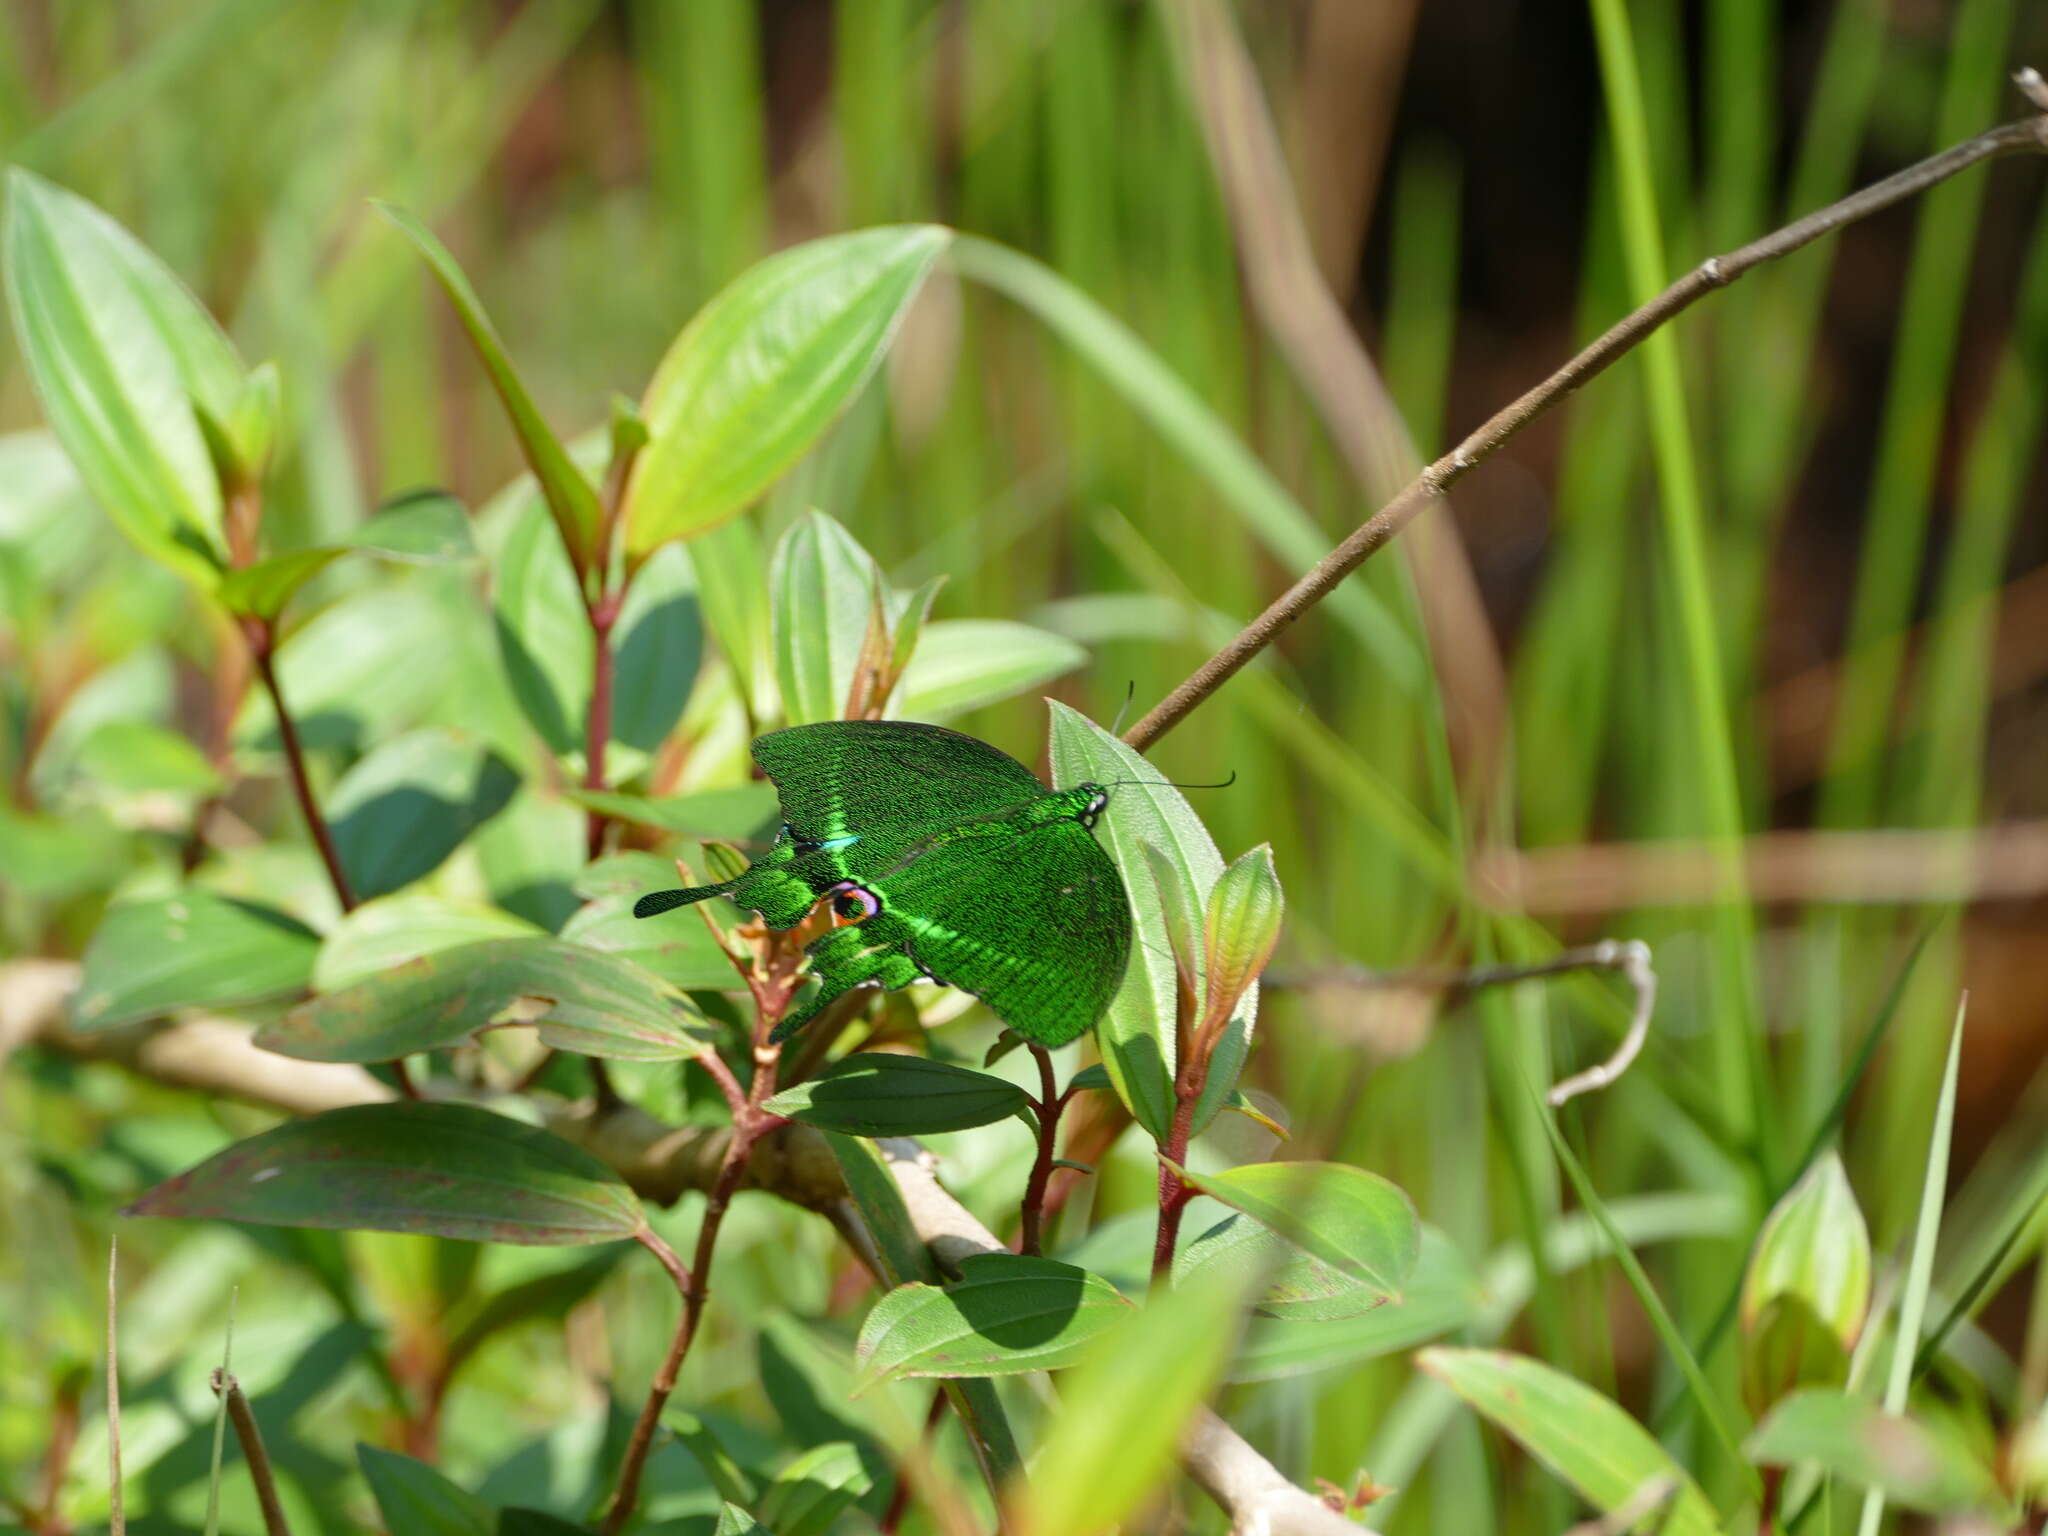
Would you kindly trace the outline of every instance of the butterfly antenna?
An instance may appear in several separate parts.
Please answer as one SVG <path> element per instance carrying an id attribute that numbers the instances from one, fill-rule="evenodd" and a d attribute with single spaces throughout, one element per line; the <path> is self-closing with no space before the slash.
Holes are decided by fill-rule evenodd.
<path id="1" fill-rule="evenodd" d="M 1120 735 L 1122 721 L 1134 700 L 1135 692 L 1135 679 L 1127 681 L 1126 693 L 1118 709 L 1109 732 L 1113 735 Z"/>
<path id="2" fill-rule="evenodd" d="M 1225 780 L 1214 783 L 1193 783 L 1159 780 L 1123 780 L 1107 781 L 1105 787 L 1112 787 L 1118 785 L 1146 785 L 1160 787 L 1172 787 L 1180 789 L 1217 789 L 1229 787 L 1234 783 L 1237 776 L 1234 769 Z"/>

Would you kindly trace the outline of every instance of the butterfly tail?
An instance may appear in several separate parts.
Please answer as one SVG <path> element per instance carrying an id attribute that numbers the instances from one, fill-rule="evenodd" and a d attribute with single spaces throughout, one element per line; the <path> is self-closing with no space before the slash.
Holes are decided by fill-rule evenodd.
<path id="1" fill-rule="evenodd" d="M 648 894 L 636 901 L 633 910 L 635 918 L 648 918 L 728 892 L 737 884 L 736 880 L 708 886 L 661 891 Z"/>

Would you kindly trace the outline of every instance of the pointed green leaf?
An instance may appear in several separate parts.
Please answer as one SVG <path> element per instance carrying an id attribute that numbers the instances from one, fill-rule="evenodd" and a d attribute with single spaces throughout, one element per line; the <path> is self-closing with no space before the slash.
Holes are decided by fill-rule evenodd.
<path id="1" fill-rule="evenodd" d="M 1659 1487 L 1670 1489 L 1669 1498 L 1641 1516 L 1629 1529 L 1661 1532 L 1665 1536 L 1717 1536 L 1721 1524 L 1701 1490 L 1663 1448 L 1618 1405 L 1588 1386 L 1534 1359 L 1499 1351 L 1435 1347 L 1420 1351 L 1416 1363 L 1507 1433 L 1603 1514 L 1611 1514 Z"/>
<path id="2" fill-rule="evenodd" d="M 1348 1165 L 1316 1162 L 1249 1164 L 1223 1172 L 1197 1174 L 1182 1169 L 1182 1176 L 1196 1188 L 1256 1220 L 1330 1267 L 1396 1300 L 1417 1256 L 1421 1229 L 1412 1203 L 1402 1189 L 1380 1176 Z"/>
<path id="3" fill-rule="evenodd" d="M 916 655 L 934 603 L 947 578 L 941 575 L 927 581 L 909 595 L 900 615 L 896 618 L 892 642 L 891 668 L 900 677 Z"/>
<path id="4" fill-rule="evenodd" d="M 388 1530 L 414 1536 L 498 1536 L 497 1513 L 479 1497 L 463 1489 L 423 1462 L 359 1442 L 357 1449 L 360 1466 Z"/>
<path id="5" fill-rule="evenodd" d="M 1108 1281 L 1076 1267 L 1045 1259 L 1003 1254 L 982 1254 L 961 1261 L 962 1279 L 945 1288 L 914 1282 L 891 1291 L 876 1304 L 863 1324 L 857 1349 L 862 1390 L 877 1383 L 909 1377 L 984 1377 L 1066 1366 L 1129 1305 Z"/>
<path id="6" fill-rule="evenodd" d="M 80 1029 L 108 1028 L 190 1007 L 224 1007 L 259 1001 L 299 990 L 309 979 L 319 942 L 313 932 L 281 912 L 226 898 L 194 886 L 170 896 L 120 904 L 110 909 L 87 947 L 73 1020 Z"/>
<path id="7" fill-rule="evenodd" d="M 706 624 L 733 673 L 738 694 L 758 712 L 763 706 L 762 692 L 773 667 L 768 558 L 758 528 L 751 519 L 731 520 L 691 540 L 686 547 L 696 580 Z"/>
<path id="8" fill-rule="evenodd" d="M 1283 910 L 1283 900 L 1270 845 L 1261 844 L 1231 862 L 1208 895 L 1205 930 L 1206 986 L 1205 1009 L 1230 1005 L 1262 973 L 1277 943 Z"/>
<path id="9" fill-rule="evenodd" d="M 846 701 L 869 620 L 871 595 L 879 573 L 871 557 L 836 520 L 813 510 L 793 523 L 777 545 L 771 569 L 776 662 L 786 723 L 801 724 L 840 718 Z"/>
<path id="10" fill-rule="evenodd" d="M 1957 1440 L 1911 1418 L 1887 1413 L 1870 1402 L 1836 1391 L 1814 1390 L 1797 1392 L 1777 1405 L 1745 1442 L 1745 1451 L 1759 1464 L 1784 1466 L 1807 1462 L 1860 1487 L 1880 1490 L 1891 1503 L 1929 1514 L 1992 1513 L 2000 1510 L 2001 1498 L 1993 1474 Z"/>
<path id="11" fill-rule="evenodd" d="M 349 986 L 301 1005 L 256 1036 L 263 1048 L 304 1060 L 372 1062 L 453 1046 L 498 1023 L 533 1024 L 547 1045 L 588 1055 L 634 1060 L 674 1060 L 700 1055 L 714 1036 L 710 1025 L 679 990 L 624 960 L 545 937 L 496 939 L 423 954 Z"/>
<path id="12" fill-rule="evenodd" d="M 1744 1363 L 1754 1405 L 1766 1405 L 1797 1384 L 1833 1385 L 1862 1333 L 1870 1298 L 1873 1259 L 1867 1227 L 1838 1154 L 1831 1150 L 1819 1158 L 1777 1203 L 1755 1241 L 1743 1282 L 1740 1316 L 1745 1338 Z"/>
<path id="13" fill-rule="evenodd" d="M 778 812 L 778 798 L 772 785 L 760 782 L 678 796 L 653 798 L 623 793 L 568 790 L 565 797 L 618 821 L 699 839 L 750 840 L 773 828 Z M 674 873 L 670 864 L 664 874 Z"/>
<path id="14" fill-rule="evenodd" d="M 338 544 L 281 553 L 227 573 L 220 585 L 220 599 L 233 613 L 274 620 L 303 585 L 339 557 L 359 551 L 409 563 L 431 563 L 469 558 L 475 554 L 466 511 L 458 500 L 439 490 L 420 490 L 389 500 L 372 518 Z"/>
<path id="15" fill-rule="evenodd" d="M 916 1135 L 967 1129 L 1000 1121 L 1025 1110 L 1031 1101 L 1023 1089 L 1005 1079 L 923 1057 L 886 1053 L 858 1053 L 840 1060 L 821 1074 L 776 1095 L 765 1105 L 770 1111 L 823 1129 L 865 1136 Z"/>
<path id="16" fill-rule="evenodd" d="M 482 742 L 450 730 L 429 727 L 384 743 L 356 764 L 337 784 L 327 807 L 336 849 L 357 895 L 365 899 L 394 891 L 432 872 L 477 828 L 505 807 L 519 784 L 514 769 Z"/>
<path id="17" fill-rule="evenodd" d="M 92 204 L 18 167 L 9 173 L 7 210 L 0 234 L 9 304 L 18 342 L 45 416 L 94 496 L 132 542 L 153 558 L 210 588 L 225 563 L 220 484 L 193 405 L 197 393 L 224 415 L 240 382 L 241 367 L 211 321 L 152 255 Z"/>
<path id="18" fill-rule="evenodd" d="M 644 1225 L 638 1201 L 619 1175 L 585 1151 L 542 1130 L 475 1107 L 450 1103 L 405 1101 L 345 1108 L 293 1121 L 232 1146 L 141 1196 L 125 1214 L 182 1219 L 206 1218 L 276 1226 L 422 1233 L 468 1241 L 547 1246 L 599 1243 L 633 1237 Z"/>
<path id="19" fill-rule="evenodd" d="M 1123 781 L 1114 790 L 1095 833 L 1118 864 L 1131 898 L 1137 938 L 1122 987 L 1096 1031 L 1107 1067 L 1133 1117 L 1156 1139 L 1164 1142 L 1170 1130 L 1174 1106 L 1176 988 L 1167 922 L 1139 847 L 1151 841 L 1178 866 L 1185 886 L 1202 905 L 1226 866 L 1216 845 L 1181 792 L 1159 782 L 1159 769 L 1065 704 L 1050 702 L 1053 784 Z M 1228 1101 L 1248 1047 L 1256 1014 L 1258 988 L 1247 989 L 1213 1055 L 1208 1082 L 1195 1112 L 1194 1130 L 1203 1130 Z"/>
<path id="20" fill-rule="evenodd" d="M 881 1279 L 892 1288 L 914 1281 L 928 1281 L 937 1274 L 930 1252 L 918 1233 L 885 1157 L 869 1139 L 827 1131 L 825 1136 L 874 1247 L 882 1269 Z"/>
<path id="21" fill-rule="evenodd" d="M 639 456 L 626 493 L 624 516 L 628 552 L 638 558 L 672 540 L 700 534 L 743 510 L 804 452 L 853 399 L 882 357 L 900 321 L 951 235 L 937 226 L 882 227 L 809 242 L 760 262 L 715 296 L 682 332 L 658 366 L 641 410 L 651 439 Z"/>
<path id="22" fill-rule="evenodd" d="M 565 545 L 579 569 L 589 569 L 599 558 L 602 512 L 596 491 L 540 415 L 519 378 L 490 319 L 459 265 L 438 239 L 405 210 L 381 201 L 377 206 L 415 246 L 450 299 L 486 373 L 505 408 L 521 448 Z"/>
<path id="23" fill-rule="evenodd" d="M 714 1527 L 713 1536 L 776 1536 L 744 1509 L 730 1502 L 724 1502 Z"/>
<path id="24" fill-rule="evenodd" d="M 1089 653 L 1075 642 L 1027 624 L 1004 620 L 953 619 L 926 623 L 899 687 L 894 713 L 909 719 L 938 722 L 1036 688 L 1086 665 Z"/>

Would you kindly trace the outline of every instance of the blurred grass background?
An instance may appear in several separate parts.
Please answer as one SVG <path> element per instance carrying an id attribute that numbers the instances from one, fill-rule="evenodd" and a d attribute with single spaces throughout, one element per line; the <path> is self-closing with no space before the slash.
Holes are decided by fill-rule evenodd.
<path id="1" fill-rule="evenodd" d="M 1909 1227 L 1954 992 L 1970 989 L 1952 1248 L 1980 1245 L 2039 1171 L 2048 1098 L 2043 859 L 1972 900 L 1977 872 L 1855 834 L 2023 823 L 2048 814 L 2048 645 L 2035 612 L 2048 545 L 2048 209 L 2027 163 L 1974 172 L 1715 295 L 1675 327 L 1669 354 L 1632 357 L 1457 488 L 1448 568 L 1400 542 L 1357 577 L 1400 621 L 1374 642 L 1326 608 L 1167 740 L 1156 760 L 1177 777 L 1239 776 L 1202 806 L 1227 853 L 1270 839 L 1291 899 L 1285 965 L 1297 978 L 1511 952 L 1534 943 L 1515 903 L 1559 936 L 1644 936 L 1665 980 L 1650 1065 L 1582 1119 L 1592 1176 L 1610 1200 L 1680 1190 L 1734 1201 L 1747 1218 L 1697 1224 L 1661 1274 L 1692 1337 L 1706 1332 L 1758 1213 L 1823 1115 L 1913 941 L 1930 935 L 1847 1129 L 1848 1159 L 1880 1245 Z M 1247 301 L 1177 36 L 1162 7 L 1116 0 L 529 0 L 382 0 L 350 7 L 262 0 L 8 0 L 0 43 L 0 147 L 111 210 L 182 273 L 255 357 L 284 365 L 292 440 L 273 514 L 310 533 L 350 524 L 381 494 L 432 482 L 479 504 L 516 473 L 516 450 L 444 304 L 367 197 L 413 207 L 463 259 L 547 414 L 565 433 L 601 422 L 612 391 L 634 395 L 686 316 L 753 258 L 798 238 L 870 222 L 935 219 L 1034 253 L 1121 318 L 1243 436 L 1333 542 L 1374 507 Z M 2006 75 L 2048 57 L 2048 14 L 2015 0 L 1605 0 L 1588 10 L 1496 0 L 1252 0 L 1238 15 L 1284 140 L 1318 266 L 1380 367 L 1419 450 L 1437 454 L 1672 273 L 2021 109 Z M 1088 643 L 1095 662 L 1059 690 L 1099 719 L 1157 697 L 1293 576 L 1227 500 L 1036 320 L 987 290 L 942 281 L 921 305 L 879 385 L 761 514 L 825 507 L 904 579 L 949 574 L 942 614 L 1027 617 Z M 1412 993 L 1314 985 L 1274 992 L 1250 1080 L 1289 1108 L 1299 1138 L 1388 1173 L 1474 1255 L 1568 1208 L 1524 1092 L 1606 1047 L 1577 990 L 1499 994 L 1445 1014 Z M 86 1072 L 6 1097 L 17 1192 L 1 1221 L 0 1310 L 36 1328 L 0 1365 L 0 1460 L 26 1462 L 66 1362 L 93 1358 L 89 1273 L 113 1204 L 175 1157 L 188 1102 Z M 1438 1435 L 1399 1361 L 1239 1389 L 1236 1416 L 1292 1470 L 1415 1483 L 1389 1517 L 1406 1529 L 1558 1529 L 1568 1512 L 1538 1476 L 1523 1508 L 1469 1421 Z M 135 1370 L 204 1375 L 225 1278 L 281 1292 L 340 1262 L 332 1246 L 207 1232 L 157 1235 Z M 104 572 L 47 645 L 79 677 L 158 654 L 174 710 L 199 710 L 181 601 L 92 520 L 77 537 Z M 822 1306 L 830 1245 L 786 1212 L 759 1210 L 736 1236 L 731 1303 L 693 1377 L 738 1395 L 796 1309 Z M 1647 1410 L 1670 1393 L 1633 1305 L 1593 1270 L 1541 1277 L 1526 1326 L 1541 1352 Z M 544 1442 L 547 1395 L 588 1393 L 559 1340 L 534 1338 L 464 1384 L 475 1411 L 450 1414 L 453 1466 L 478 1474 L 504 1454 L 507 1430 L 476 1423 L 489 1396 Z M 1751 900 L 1716 884 L 1729 860 L 1696 839 L 1814 828 L 1899 875 L 1842 880 L 1795 841 Z M 387 1280 L 367 1303 L 336 1281 L 337 1330 L 408 1317 L 407 1244 L 349 1240 Z M 2048 1340 L 2048 1280 L 2040 1263 L 1987 1314 L 1986 1348 Z M 93 917 L 7 902 L 7 947 L 64 949 Z M 328 1373 L 296 1356 L 302 1395 L 375 1402 L 339 1333 Z M 1043 730 L 1040 705 L 1020 700 L 969 724 L 1029 758 Z M 1147 1169 L 1135 1153 L 1105 1174 L 1098 1210 L 1142 1202 Z M 38 421 L 12 354 L 0 362 L 0 425 Z M 1640 873 L 1630 845 L 1676 840 L 1680 878 Z M 645 1358 L 655 1333 L 612 1315 L 615 1358 Z M 1436 680 L 1505 676 L 1505 721 L 1477 693 Z M 1483 601 L 1483 626 L 1445 594 L 1463 564 Z"/>

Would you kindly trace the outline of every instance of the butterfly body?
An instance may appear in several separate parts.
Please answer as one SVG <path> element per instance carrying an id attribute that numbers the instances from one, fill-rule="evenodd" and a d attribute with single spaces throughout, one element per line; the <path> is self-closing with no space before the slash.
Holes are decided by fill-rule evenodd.
<path id="1" fill-rule="evenodd" d="M 1016 1031 L 1039 1044 L 1062 1045 L 1097 1021 L 1122 980 L 1131 942 L 1131 918 L 1121 876 L 1090 830 L 1108 802 L 1107 789 L 1090 783 L 1050 792 L 1027 767 L 983 742 L 940 727 L 892 721 L 853 721 L 798 726 L 758 738 L 752 753 L 781 796 L 784 822 L 771 849 L 733 881 L 646 896 L 634 908 L 643 917 L 719 894 L 753 910 L 773 929 L 793 928 L 826 898 L 842 923 L 805 950 L 820 986 L 785 1017 L 774 1036 L 784 1038 L 854 987 L 894 989 L 925 978 L 956 986 L 981 998 Z"/>

